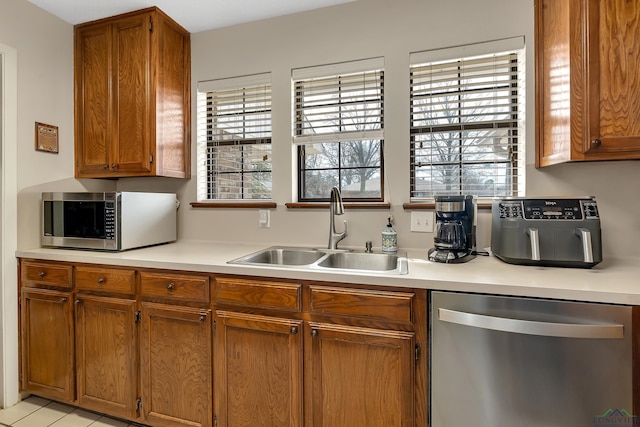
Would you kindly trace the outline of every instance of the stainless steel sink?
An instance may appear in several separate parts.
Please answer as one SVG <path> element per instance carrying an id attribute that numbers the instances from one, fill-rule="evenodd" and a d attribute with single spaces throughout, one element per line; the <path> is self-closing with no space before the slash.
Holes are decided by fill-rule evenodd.
<path id="1" fill-rule="evenodd" d="M 227 262 L 233 264 L 299 268 L 328 271 L 333 270 L 346 270 L 356 272 L 373 272 L 387 274 L 408 274 L 408 261 L 405 253 L 392 254 L 372 253 L 348 251 L 338 251 L 326 249 L 286 247 L 274 246 L 244 256 Z"/>
<path id="2" fill-rule="evenodd" d="M 407 258 L 396 254 L 371 253 L 355 252 L 342 252 L 340 253 L 332 253 L 327 256 L 318 262 L 318 267 L 355 270 L 377 271 L 380 272 L 398 270 L 398 274 L 407 274 Z"/>
<path id="3" fill-rule="evenodd" d="M 229 262 L 235 264 L 251 264 L 289 266 L 293 266 L 310 265 L 326 255 L 326 253 L 315 249 L 281 247 L 272 247 L 247 255 Z"/>

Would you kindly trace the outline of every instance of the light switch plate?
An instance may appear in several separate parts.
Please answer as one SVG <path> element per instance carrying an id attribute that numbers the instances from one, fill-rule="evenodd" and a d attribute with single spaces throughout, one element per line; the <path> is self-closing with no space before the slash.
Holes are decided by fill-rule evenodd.
<path id="1" fill-rule="evenodd" d="M 434 228 L 434 212 L 412 211 L 411 214 L 411 225 L 410 230 L 413 232 L 433 232 Z"/>
<path id="2" fill-rule="evenodd" d="M 265 209 L 260 209 L 259 212 L 259 227 L 262 228 L 270 228 L 270 211 Z"/>

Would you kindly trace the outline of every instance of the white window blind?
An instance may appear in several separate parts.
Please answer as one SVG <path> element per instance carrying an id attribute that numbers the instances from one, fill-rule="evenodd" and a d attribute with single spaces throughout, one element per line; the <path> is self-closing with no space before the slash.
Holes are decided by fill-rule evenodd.
<path id="1" fill-rule="evenodd" d="M 521 195 L 524 191 L 524 91 L 524 49 L 511 49 L 503 52 L 461 57 L 451 60 L 440 60 L 429 62 L 420 62 L 429 56 L 422 53 L 412 55 L 410 77 L 411 200 L 429 199 L 438 194 L 470 194 L 482 197 Z M 434 57 L 442 56 L 442 52 L 437 52 Z"/>
<path id="2" fill-rule="evenodd" d="M 298 145 L 298 201 L 327 201 L 332 186 L 339 186 L 345 201 L 383 201 L 383 172 L 384 84 L 383 57 L 364 60 L 292 70 L 293 96 L 293 142 Z"/>
<path id="3" fill-rule="evenodd" d="M 294 143 L 299 144 L 379 139 L 383 139 L 383 58 L 377 58 L 368 60 L 293 70 L 292 74 L 294 89 Z"/>
<path id="4" fill-rule="evenodd" d="M 250 76 L 203 82 L 198 83 L 198 200 L 217 200 L 270 199 L 272 187 L 271 138 L 271 92 L 270 73 Z"/>

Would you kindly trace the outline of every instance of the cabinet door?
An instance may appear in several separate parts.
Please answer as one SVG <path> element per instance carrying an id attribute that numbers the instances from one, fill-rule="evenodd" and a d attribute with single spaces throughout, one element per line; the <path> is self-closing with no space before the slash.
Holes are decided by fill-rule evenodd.
<path id="1" fill-rule="evenodd" d="M 76 347 L 78 404 L 85 408 L 125 418 L 135 418 L 137 409 L 137 357 L 136 348 L 137 338 L 135 318 L 136 314 L 136 300 L 79 295 L 76 301 L 77 312 L 76 325 Z"/>
<path id="2" fill-rule="evenodd" d="M 141 307 L 142 315 L 141 344 L 141 372 L 142 408 L 144 415 L 144 422 L 157 427 L 182 426 L 212 426 L 212 318 L 210 310 L 173 306 L 143 302 Z"/>
<path id="3" fill-rule="evenodd" d="M 587 118 L 589 122 L 588 134 L 584 142 L 583 150 L 586 155 L 598 158 L 640 158 L 640 152 L 640 79 L 640 2 L 624 0 L 586 0 L 586 26 L 589 37 L 585 37 L 588 84 L 587 91 Z"/>
<path id="4" fill-rule="evenodd" d="M 74 377 L 74 363 L 73 340 L 74 333 L 73 314 L 73 306 L 70 293 L 40 289 L 23 288 L 21 298 L 21 330 L 23 382 L 22 389 L 46 397 L 61 401 L 73 402 L 75 398 Z"/>
<path id="5" fill-rule="evenodd" d="M 217 311 L 216 344 L 216 395 L 215 411 L 219 427 L 302 427 L 302 321 L 221 311 Z"/>
<path id="6" fill-rule="evenodd" d="M 92 177 L 108 175 L 110 164 L 109 150 L 112 144 L 113 133 L 111 129 L 112 119 L 112 111 L 110 73 L 110 67 L 112 52 L 112 36 L 111 25 L 103 24 L 80 29 L 75 32 L 75 147 L 76 177 Z"/>
<path id="7" fill-rule="evenodd" d="M 569 161 L 632 159 L 640 159 L 640 103 L 636 102 L 640 94 L 640 4 L 636 1 L 616 0 L 535 0 L 536 122 L 536 166 L 541 167 Z"/>
<path id="8" fill-rule="evenodd" d="M 308 383 L 309 426 L 317 427 L 414 427 L 414 393 L 415 339 L 413 333 L 311 323 L 307 337 L 311 350 Z"/>
<path id="9" fill-rule="evenodd" d="M 142 14 L 119 20 L 113 23 L 113 87 L 115 123 L 114 121 L 115 136 L 112 148 L 112 162 L 110 166 L 113 173 L 119 175 L 131 173 L 142 175 L 151 172 L 151 150 L 150 152 L 152 121 L 154 113 L 151 109 L 151 74 L 150 65 L 151 55 L 150 14 Z"/>

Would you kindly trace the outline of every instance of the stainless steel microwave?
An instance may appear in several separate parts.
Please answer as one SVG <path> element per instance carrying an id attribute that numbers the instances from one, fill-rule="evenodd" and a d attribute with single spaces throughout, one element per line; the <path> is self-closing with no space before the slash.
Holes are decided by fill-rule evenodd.
<path id="1" fill-rule="evenodd" d="M 119 192 L 87 192 L 83 193 L 57 192 L 43 192 L 42 197 L 42 223 L 41 246 L 116 251 L 120 251 L 175 241 L 177 237 L 177 200 L 175 194 L 165 193 Z"/>

